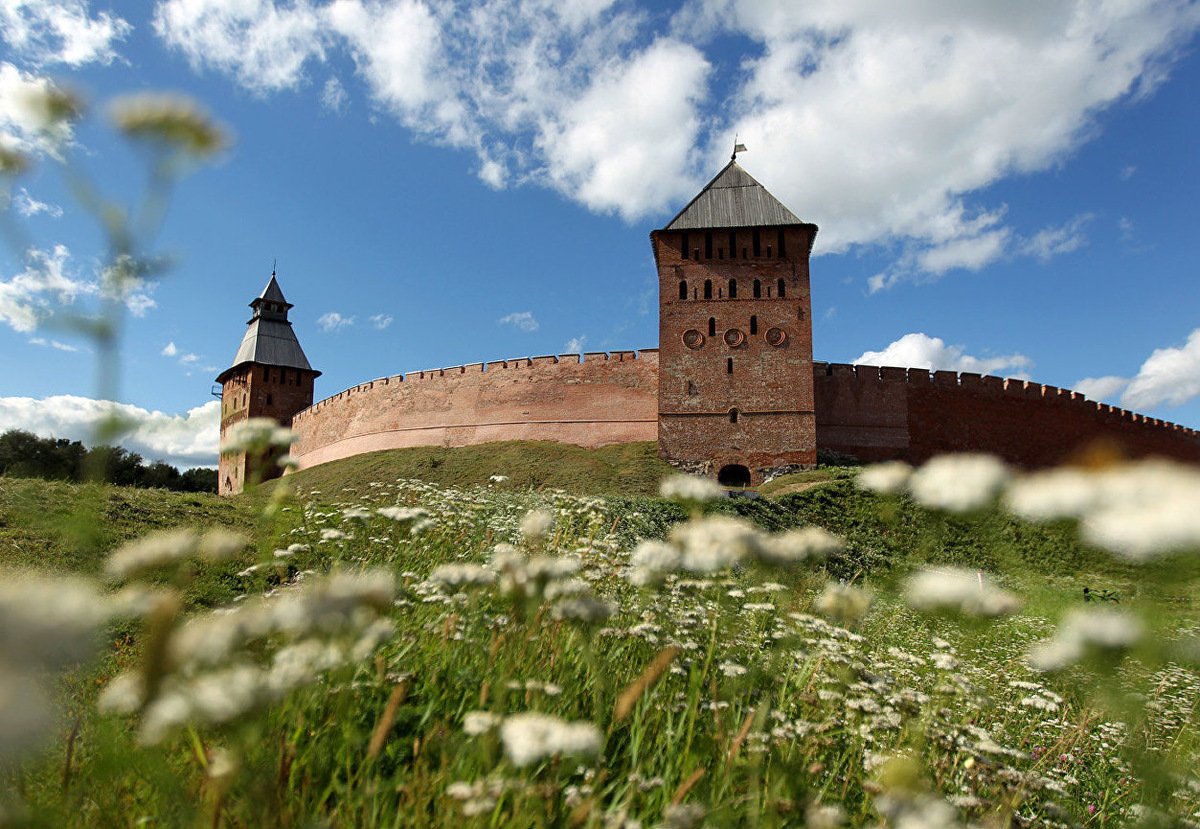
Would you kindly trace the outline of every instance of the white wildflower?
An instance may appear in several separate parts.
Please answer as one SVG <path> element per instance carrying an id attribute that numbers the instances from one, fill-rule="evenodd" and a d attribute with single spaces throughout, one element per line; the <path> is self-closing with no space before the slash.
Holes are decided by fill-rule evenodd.
<path id="1" fill-rule="evenodd" d="M 234 425 L 230 428 L 220 446 L 220 452 L 224 455 L 242 453 L 255 454 L 264 453 L 276 448 L 288 449 L 299 437 L 289 429 L 280 426 L 271 418 L 252 418 Z"/>
<path id="2" fill-rule="evenodd" d="M 527 543 L 533 545 L 538 545 L 546 540 L 554 524 L 554 517 L 545 511 L 534 510 L 527 513 L 520 522 L 520 533 Z"/>
<path id="3" fill-rule="evenodd" d="M 810 526 L 765 538 L 756 549 L 758 557 L 767 563 L 779 565 L 790 565 L 806 561 L 823 560 L 831 553 L 839 551 L 845 546 L 843 540 L 819 527 Z"/>
<path id="4" fill-rule="evenodd" d="M 527 712 L 513 715 L 505 719 L 500 728 L 500 734 L 508 760 L 516 766 L 525 766 L 556 755 L 569 756 L 596 756 L 603 744 L 602 732 L 594 725 L 586 721 L 569 722 L 555 716 L 534 712 Z"/>
<path id="5" fill-rule="evenodd" d="M 926 569 L 910 576 L 905 588 L 907 602 L 914 608 L 926 612 L 958 612 L 969 616 L 992 617 L 1013 613 L 1020 607 L 1020 601 L 1016 596 L 995 586 L 978 572 L 960 568 Z"/>
<path id="6" fill-rule="evenodd" d="M 1080 521 L 1083 539 L 1089 543 L 1126 558 L 1137 561 L 1170 552 L 1200 549 L 1200 511 L 1194 507 L 1200 500 L 1200 469 L 1158 458 L 1093 470 L 1062 469 L 1033 473 L 1013 482 L 1006 494 L 1005 505 L 1011 512 L 1031 520 L 1076 519 Z"/>
<path id="7" fill-rule="evenodd" d="M 331 528 L 326 528 L 321 530 L 321 539 L 324 541 L 333 541 L 342 540 L 350 538 L 348 534 L 340 530 Z"/>
<path id="8" fill-rule="evenodd" d="M 883 494 L 891 494 L 901 491 L 907 483 L 913 471 L 910 465 L 901 461 L 889 461 L 864 467 L 857 475 L 855 479 L 856 484 L 861 488 Z"/>
<path id="9" fill-rule="evenodd" d="M 815 603 L 816 610 L 823 615 L 841 622 L 848 623 L 854 622 L 866 615 L 871 603 L 870 595 L 853 586 L 830 582 Z"/>
<path id="10" fill-rule="evenodd" d="M 382 516 L 390 519 L 399 523 L 406 523 L 429 517 L 429 511 L 419 507 L 406 507 L 392 506 L 378 508 L 376 512 Z"/>
<path id="11" fill-rule="evenodd" d="M 1063 669 L 1090 655 L 1104 655 L 1117 658 L 1138 642 L 1144 633 L 1144 627 L 1138 618 L 1122 611 L 1106 609 L 1076 609 L 1071 611 L 1061 623 L 1053 639 L 1036 647 L 1029 655 L 1029 662 L 1036 670 L 1051 671 Z"/>
<path id="12" fill-rule="evenodd" d="M 760 550 L 763 534 L 746 521 L 724 516 L 714 516 L 708 518 L 696 519 L 682 525 L 678 525 L 672 530 L 670 539 L 682 552 L 680 565 L 683 569 L 698 573 L 711 573 L 731 567 L 746 556 Z"/>
<path id="13" fill-rule="evenodd" d="M 492 712 L 475 710 L 467 712 L 463 719 L 463 731 L 469 736 L 478 736 L 492 730 L 500 724 L 501 720 L 500 716 Z"/>
<path id="14" fill-rule="evenodd" d="M 491 475 L 489 478 L 489 482 L 495 484 L 508 482 L 509 476 L 496 474 L 498 475 Z"/>
<path id="15" fill-rule="evenodd" d="M 659 491 L 661 496 L 666 499 L 687 503 L 699 503 L 723 497 L 725 492 L 718 484 L 710 479 L 692 475 L 680 474 L 666 479 L 661 483 Z"/>
<path id="16" fill-rule="evenodd" d="M 679 550 L 673 546 L 657 540 L 648 540 L 640 542 L 631 555 L 632 570 L 629 578 L 634 584 L 641 585 L 660 583 L 666 574 L 680 568 L 682 556 Z"/>
<path id="17" fill-rule="evenodd" d="M 125 544 L 111 554 L 105 565 L 106 574 L 116 579 L 123 579 L 178 563 L 196 552 L 198 541 L 197 534 L 190 530 L 174 530 L 150 534 Z"/>
<path id="18" fill-rule="evenodd" d="M 449 564 L 437 566 L 431 575 L 431 579 L 446 585 L 455 587 L 474 586 L 488 586 L 494 584 L 497 578 L 497 572 L 476 564 L 462 563 L 464 564 Z"/>
<path id="19" fill-rule="evenodd" d="M 370 509 L 362 506 L 356 506 L 348 508 L 342 510 L 343 520 L 367 521 L 372 515 Z"/>
<path id="20" fill-rule="evenodd" d="M 0 583 L 0 667 L 24 664 L 50 668 L 58 668 L 90 657 L 95 649 L 98 628 L 109 616 L 109 607 L 94 584 L 79 578 L 56 578 L 10 573 Z"/>
<path id="21" fill-rule="evenodd" d="M 719 664 L 719 668 L 724 675 L 728 677 L 736 677 L 745 675 L 748 668 L 728 660 Z"/>
<path id="22" fill-rule="evenodd" d="M 988 506 L 1011 475 L 1009 468 L 994 456 L 964 453 L 939 456 L 930 460 L 914 472 L 907 485 L 914 499 L 925 507 L 959 513 L 968 512 Z"/>
<path id="23" fill-rule="evenodd" d="M 552 612 L 555 618 L 590 623 L 598 623 L 604 621 L 614 614 L 616 610 L 615 606 L 591 595 L 585 594 L 561 601 L 555 605 Z"/>

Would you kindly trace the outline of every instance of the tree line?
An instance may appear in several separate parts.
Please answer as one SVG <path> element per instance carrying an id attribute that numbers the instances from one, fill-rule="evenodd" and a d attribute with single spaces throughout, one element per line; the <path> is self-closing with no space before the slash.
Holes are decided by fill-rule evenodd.
<path id="1" fill-rule="evenodd" d="M 0 435 L 0 477 L 38 478 L 79 482 L 101 478 L 114 485 L 164 489 L 187 492 L 217 492 L 217 470 L 196 468 L 180 472 L 176 467 L 161 461 L 146 463 L 141 455 L 118 446 L 104 445 L 88 448 L 80 442 L 59 438 L 42 438 L 25 430 L 9 430 Z"/>

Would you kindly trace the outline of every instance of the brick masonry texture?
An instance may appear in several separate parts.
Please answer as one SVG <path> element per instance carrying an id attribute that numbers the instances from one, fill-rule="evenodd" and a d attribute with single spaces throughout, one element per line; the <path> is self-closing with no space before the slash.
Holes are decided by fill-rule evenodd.
<path id="1" fill-rule="evenodd" d="M 291 425 L 300 437 L 292 452 L 302 468 L 370 451 L 428 445 L 461 446 L 508 440 L 545 440 L 591 447 L 657 439 L 658 352 L 650 350 L 603 353 L 533 357 L 410 373 L 371 381 L 334 395 L 295 415 Z"/>
<path id="2" fill-rule="evenodd" d="M 811 465 L 816 461 L 808 252 L 816 228 L 807 225 L 769 228 L 703 231 L 655 231 L 651 236 L 660 285 L 659 453 L 664 459 L 717 474 L 726 466 L 746 467 L 752 483 L 760 483 L 766 470 L 794 464 Z"/>
<path id="3" fill-rule="evenodd" d="M 1089 449 L 1115 450 L 1128 457 L 1160 456 L 1200 463 L 1200 432 L 1085 399 L 1083 395 L 1068 390 L 1017 380 L 946 371 L 814 363 L 817 446 L 871 462 L 897 458 L 918 464 L 936 455 L 954 452 L 987 452 L 1023 468 L 1039 468 L 1067 463 Z"/>
<path id="4" fill-rule="evenodd" d="M 269 417 L 286 426 L 292 425 L 294 413 L 312 405 L 316 372 L 290 368 L 247 364 L 228 376 L 222 385 L 222 413 L 220 435 L 222 444 L 229 429 L 235 425 L 252 417 Z M 277 467 L 271 464 L 256 464 L 243 453 L 220 456 L 218 472 L 218 490 L 221 495 L 241 492 L 253 466 L 265 475 L 273 474 Z"/>

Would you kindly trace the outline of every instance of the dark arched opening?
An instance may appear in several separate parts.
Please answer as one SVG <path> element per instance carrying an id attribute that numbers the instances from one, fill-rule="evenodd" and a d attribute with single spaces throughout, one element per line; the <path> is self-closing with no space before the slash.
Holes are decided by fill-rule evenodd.
<path id="1" fill-rule="evenodd" d="M 761 298 L 762 290 L 762 282 L 758 279 L 753 280 L 753 297 L 757 299 L 757 298 Z"/>
<path id="2" fill-rule="evenodd" d="M 718 474 L 718 483 L 727 487 L 745 487 L 751 485 L 751 475 L 750 471 L 746 466 L 739 464 L 730 464 L 721 468 Z"/>
<path id="3" fill-rule="evenodd" d="M 708 325 L 708 336 L 716 336 L 716 323 L 715 318 L 709 318 Z"/>
<path id="4" fill-rule="evenodd" d="M 685 280 L 679 282 L 679 299 L 684 300 L 688 299 L 687 284 Z"/>
<path id="5" fill-rule="evenodd" d="M 786 294 L 786 287 L 784 279 L 780 278 L 777 282 L 777 298 L 785 298 Z"/>
<path id="6" fill-rule="evenodd" d="M 730 299 L 737 299 L 737 286 L 736 279 L 730 279 L 728 285 L 728 295 Z"/>
<path id="7" fill-rule="evenodd" d="M 705 280 L 704 285 L 704 299 L 712 299 L 713 295 L 713 285 L 711 280 Z"/>

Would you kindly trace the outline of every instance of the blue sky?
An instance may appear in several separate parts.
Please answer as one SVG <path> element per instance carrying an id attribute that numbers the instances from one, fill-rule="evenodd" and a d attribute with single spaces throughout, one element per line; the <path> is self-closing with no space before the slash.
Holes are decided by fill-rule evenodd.
<path id="1" fill-rule="evenodd" d="M 62 321 L 95 312 L 107 245 L 95 222 L 68 191 L 59 161 L 29 123 L 25 93 L 50 82 L 84 95 L 93 106 L 60 155 L 115 204 L 136 205 L 145 188 L 146 159 L 110 127 L 107 102 L 127 93 L 173 90 L 197 99 L 235 138 L 229 151 L 180 182 L 151 250 L 173 257 L 170 270 L 128 298 L 118 398 L 135 429 L 123 442 L 147 456 L 185 465 L 216 462 L 217 409 L 210 387 L 237 350 L 253 300 L 276 266 L 297 333 L 319 377 L 318 398 L 385 374 L 530 355 L 657 346 L 656 287 L 648 233 L 666 223 L 727 160 L 735 135 L 750 148 L 738 161 L 799 216 L 820 226 L 812 268 L 816 359 L 933 367 L 1028 378 L 1200 428 L 1200 287 L 1197 262 L 1200 5 L 1182 0 L 963 2 L 928 0 L 696 0 L 692 2 L 347 0 L 170 0 L 129 6 L 71 0 L 6 0 L 0 7 L 0 144 L 30 156 L 34 168 L 9 184 L 8 243 L 0 249 L 0 426 L 81 439 L 99 410 L 96 348 Z"/>

